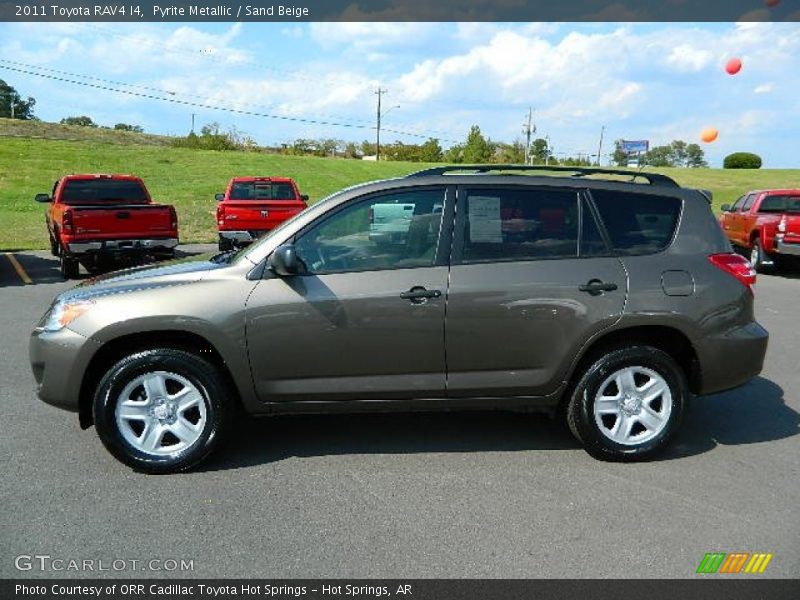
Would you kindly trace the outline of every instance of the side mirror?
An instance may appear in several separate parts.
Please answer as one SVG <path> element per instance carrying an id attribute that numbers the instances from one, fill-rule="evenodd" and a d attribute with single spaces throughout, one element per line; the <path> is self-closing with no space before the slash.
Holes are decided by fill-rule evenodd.
<path id="1" fill-rule="evenodd" d="M 214 195 L 216 201 L 219 202 L 224 200 L 224 194 L 222 193 L 218 193 Z"/>
<path id="2" fill-rule="evenodd" d="M 51 199 L 49 195 L 44 193 L 40 193 L 35 195 L 35 201 L 41 203 L 47 203 L 51 202 Z"/>
<path id="3" fill-rule="evenodd" d="M 300 272 L 300 262 L 294 245 L 290 244 L 285 244 L 275 249 L 269 260 L 269 269 L 280 277 L 287 277 L 295 275 Z"/>
<path id="4" fill-rule="evenodd" d="M 302 201 L 307 203 L 309 200 L 309 195 L 307 194 L 302 194 L 301 193 L 300 198 Z"/>
<path id="5" fill-rule="evenodd" d="M 724 204 L 721 206 L 721 210 L 724 212 L 730 212 L 731 208 L 731 205 L 729 204 Z"/>

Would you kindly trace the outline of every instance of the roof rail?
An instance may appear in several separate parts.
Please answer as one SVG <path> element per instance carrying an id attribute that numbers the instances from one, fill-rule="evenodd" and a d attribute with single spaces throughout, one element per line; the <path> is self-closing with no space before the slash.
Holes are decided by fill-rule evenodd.
<path id="1" fill-rule="evenodd" d="M 641 178 L 647 180 L 650 185 L 657 185 L 667 187 L 680 187 L 676 181 L 669 177 L 661 174 L 618 169 L 563 166 L 550 166 L 538 165 L 534 166 L 518 165 L 457 165 L 434 167 L 411 173 L 406 177 L 418 177 L 444 175 L 449 173 L 470 172 L 475 174 L 496 171 L 543 171 L 571 173 L 573 177 L 583 177 L 597 174 L 606 175 L 616 175 L 629 176 L 631 181 Z"/>

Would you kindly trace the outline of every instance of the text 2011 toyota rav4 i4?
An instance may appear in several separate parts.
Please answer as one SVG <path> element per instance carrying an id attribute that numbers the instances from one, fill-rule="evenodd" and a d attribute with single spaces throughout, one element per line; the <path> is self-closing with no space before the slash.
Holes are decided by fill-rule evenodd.
<path id="1" fill-rule="evenodd" d="M 186 469 L 206 458 L 228 431 L 237 408 L 254 415 L 312 412 L 461 409 L 562 410 L 570 428 L 592 456 L 628 461 L 655 456 L 675 435 L 691 394 L 708 394 L 741 385 L 761 371 L 769 334 L 754 320 L 752 287 L 756 276 L 748 262 L 732 250 L 711 211 L 707 195 L 655 174 L 634 174 L 648 183 L 618 180 L 619 171 L 561 168 L 573 176 L 542 176 L 530 167 L 438 167 L 402 178 L 356 186 L 321 201 L 244 250 L 204 260 L 131 270 L 96 278 L 58 296 L 31 336 L 30 358 L 41 400 L 79 413 L 82 426 L 94 424 L 103 443 L 120 461 L 145 472 L 168 472 Z M 392 204 L 413 205 L 412 216 L 389 245 L 370 237 L 373 206 Z"/>

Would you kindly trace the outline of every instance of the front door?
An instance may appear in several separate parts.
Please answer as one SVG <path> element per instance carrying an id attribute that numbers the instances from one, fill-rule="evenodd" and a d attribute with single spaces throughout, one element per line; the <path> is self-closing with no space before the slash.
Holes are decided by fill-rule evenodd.
<path id="1" fill-rule="evenodd" d="M 627 275 L 619 260 L 611 256 L 588 205 L 577 189 L 476 186 L 459 189 L 447 313 L 446 340 L 449 396 L 541 396 L 555 391 L 562 381 L 566 365 L 587 338 L 617 321 L 623 312 L 627 289 Z"/>
<path id="2" fill-rule="evenodd" d="M 448 268 L 450 227 L 442 214 L 452 215 L 452 208 L 446 208 L 446 189 L 442 187 L 408 188 L 354 200 L 312 224 L 298 235 L 294 245 L 306 268 L 304 274 L 286 278 L 272 277 L 259 282 L 247 303 L 246 313 L 248 349 L 257 391 L 263 401 L 305 401 L 441 397 L 445 396 L 444 321 Z M 375 224 L 376 215 L 381 217 L 380 227 Z"/>

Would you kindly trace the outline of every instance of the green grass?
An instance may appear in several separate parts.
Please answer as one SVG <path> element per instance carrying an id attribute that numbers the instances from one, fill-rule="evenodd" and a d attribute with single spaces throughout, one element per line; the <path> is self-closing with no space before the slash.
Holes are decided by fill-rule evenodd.
<path id="1" fill-rule="evenodd" d="M 155 146 L 117 145 L 96 142 L 11 138 L 0 138 L 0 250 L 45 248 L 47 244 L 43 206 L 33 201 L 35 193 L 49 193 L 55 180 L 64 174 L 82 172 L 131 173 L 143 178 L 154 200 L 175 205 L 179 216 L 181 242 L 216 242 L 214 193 L 223 191 L 229 179 L 235 176 L 260 175 L 290 176 L 297 181 L 302 193 L 309 194 L 312 203 L 335 191 L 357 183 L 402 175 L 425 167 L 418 163 L 383 162 L 292 156 L 242 152 L 215 152 Z"/>
<path id="2" fill-rule="evenodd" d="M 44 222 L 44 207 L 32 200 L 36 193 L 50 191 L 55 180 L 63 174 L 78 172 L 111 172 L 135 174 L 143 177 L 155 201 L 174 204 L 179 212 L 181 241 L 186 242 L 210 242 L 216 240 L 213 212 L 215 207 L 214 193 L 222 191 L 230 177 L 245 175 L 281 175 L 295 178 L 303 193 L 309 194 L 312 202 L 342 188 L 361 182 L 403 175 L 427 166 L 419 163 L 382 162 L 290 156 L 256 153 L 203 151 L 173 148 L 169 146 L 132 144 L 138 134 L 116 137 L 106 132 L 113 141 L 92 139 L 78 141 L 0 136 L 0 250 L 45 248 L 47 244 Z M 800 170 L 775 170 L 729 171 L 714 169 L 657 169 L 677 180 L 682 186 L 708 189 L 713 192 L 715 209 L 751 189 L 778 187 L 800 188 Z"/>

